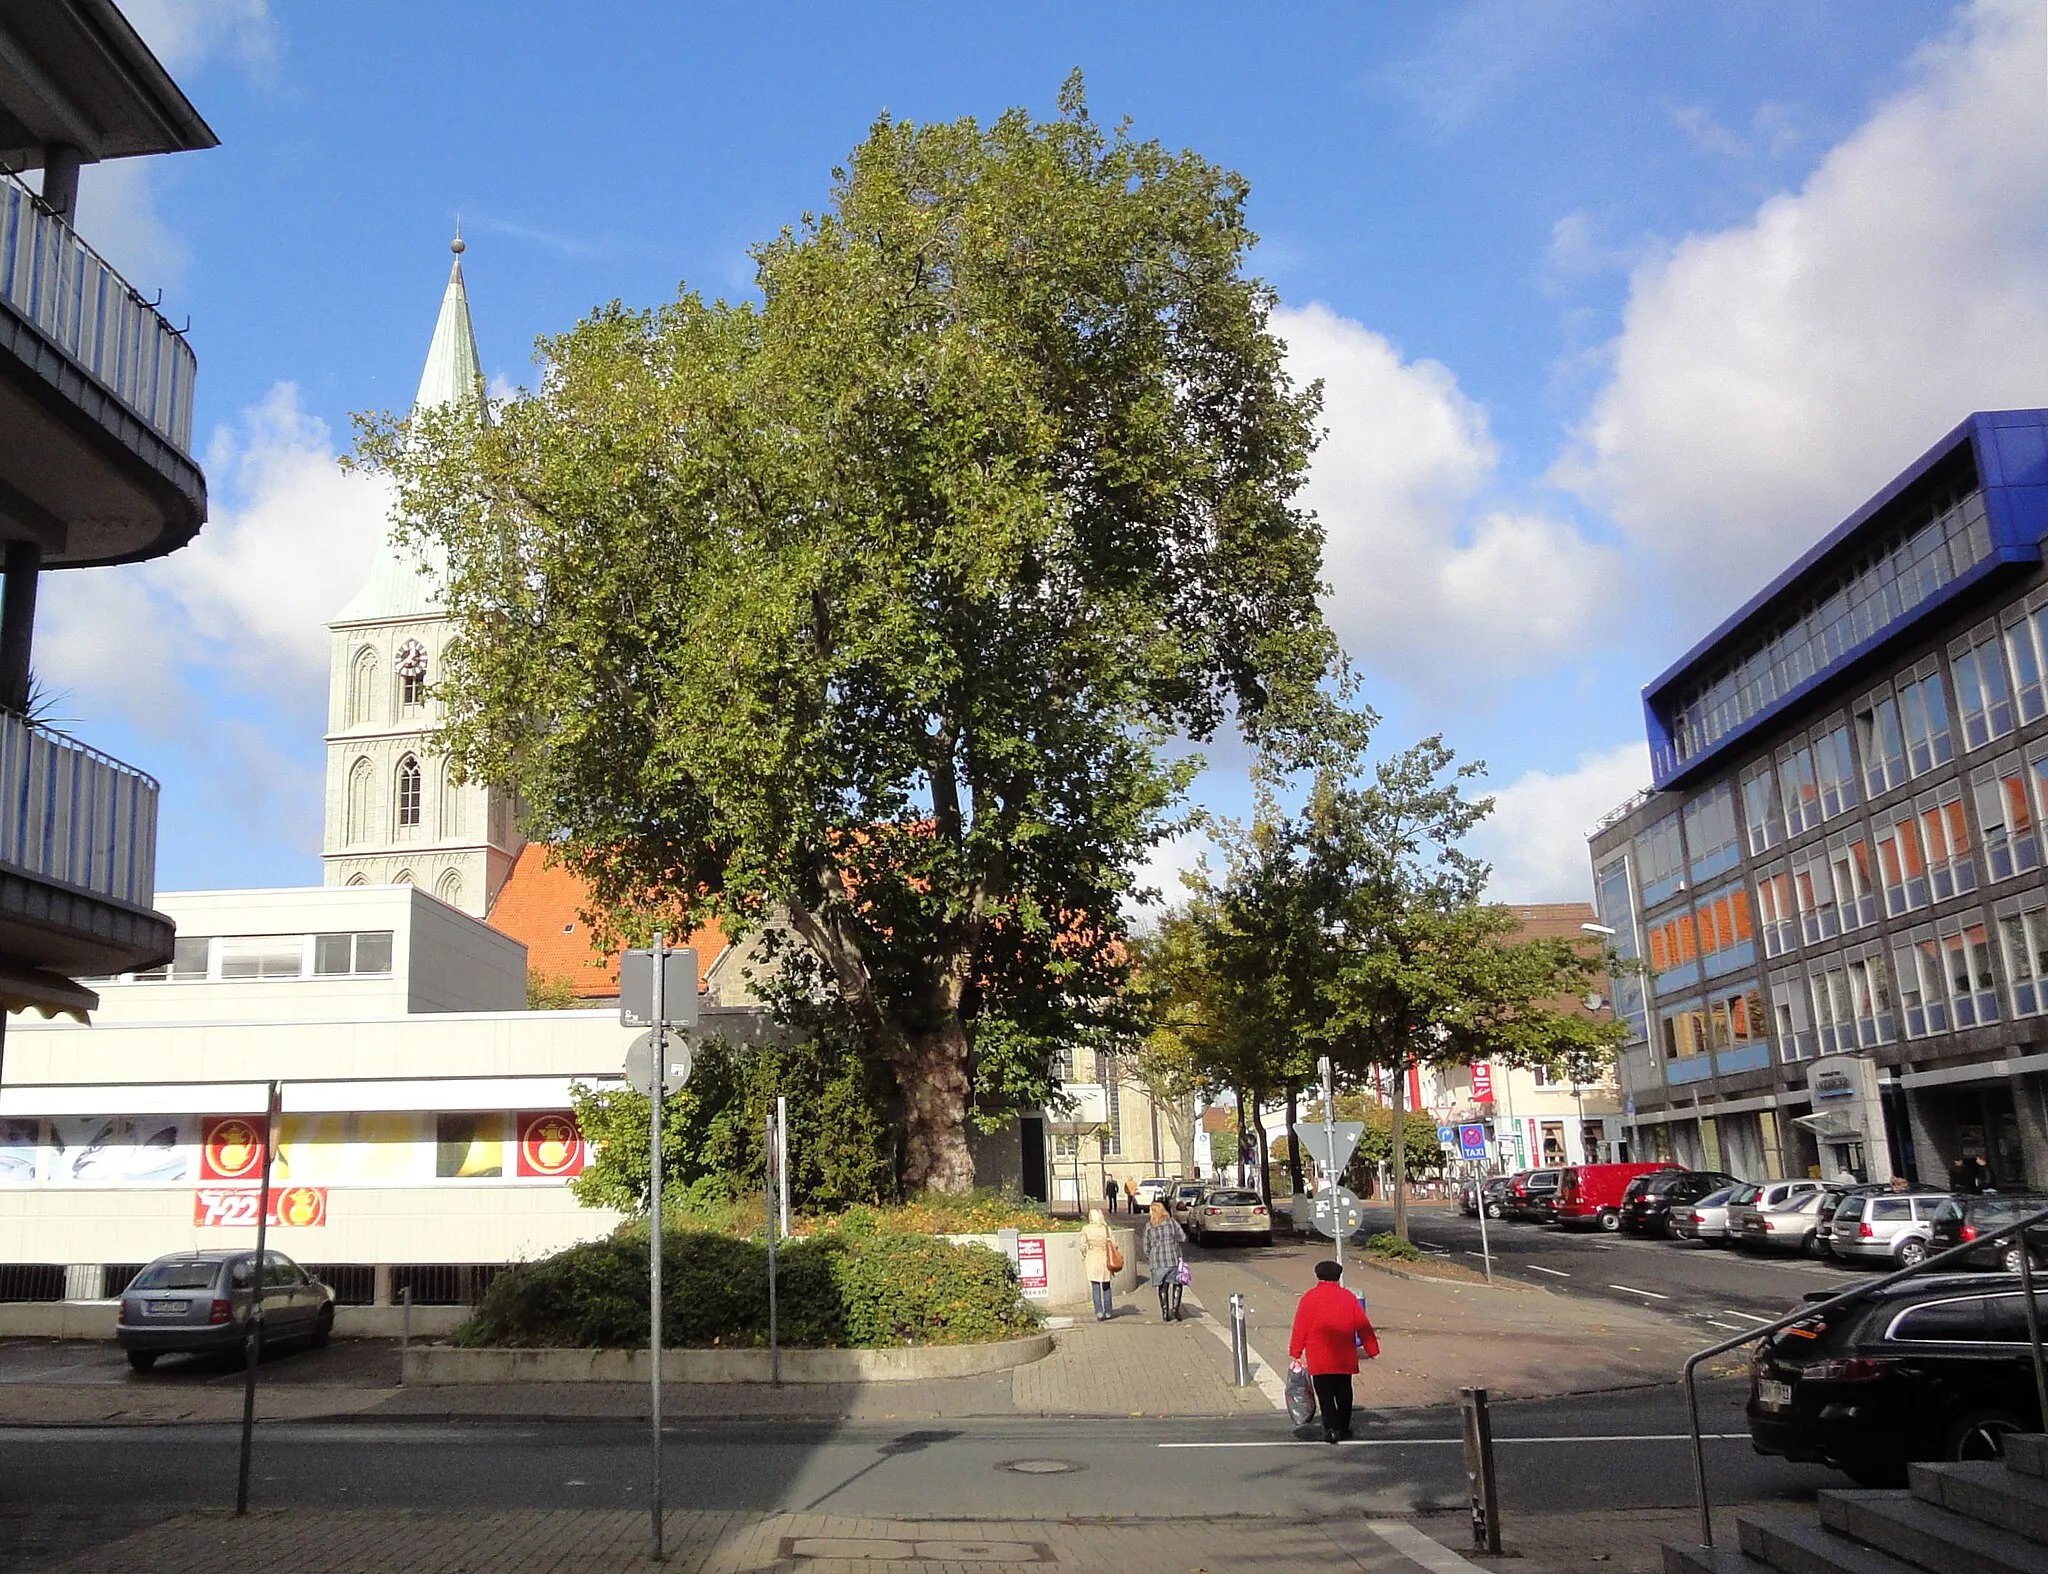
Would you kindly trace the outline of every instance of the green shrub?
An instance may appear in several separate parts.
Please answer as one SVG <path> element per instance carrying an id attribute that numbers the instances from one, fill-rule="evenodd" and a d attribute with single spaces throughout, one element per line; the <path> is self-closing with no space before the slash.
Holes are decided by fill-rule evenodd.
<path id="1" fill-rule="evenodd" d="M 1425 1254 L 1411 1242 L 1403 1240 L 1391 1232 L 1381 1232 L 1368 1238 L 1364 1248 L 1370 1255 L 1404 1261 L 1420 1261 Z"/>
<path id="2" fill-rule="evenodd" d="M 778 1337 L 792 1348 L 981 1342 L 1011 1337 L 1037 1328 L 1037 1314 L 1021 1303 L 1013 1266 L 988 1248 L 894 1233 L 852 1238 L 830 1233 L 788 1242 L 777 1250 Z M 606 1240 L 586 1243 L 500 1274 L 454 1340 L 478 1346 L 636 1348 L 648 1337 L 648 1258 L 645 1228 L 627 1227 Z M 663 1337 L 674 1347 L 758 1347 L 767 1343 L 767 1251 L 764 1244 L 713 1231 L 671 1231 L 664 1233 Z"/>

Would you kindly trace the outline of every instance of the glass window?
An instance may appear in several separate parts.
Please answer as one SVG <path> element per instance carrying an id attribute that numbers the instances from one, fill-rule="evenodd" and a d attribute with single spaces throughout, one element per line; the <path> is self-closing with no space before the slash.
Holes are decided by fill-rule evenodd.
<path id="1" fill-rule="evenodd" d="M 1792 883 L 1798 906 L 1804 943 L 1810 946 L 1835 937 L 1840 933 L 1832 868 L 1824 850 L 1815 847 L 1792 864 Z"/>
<path id="2" fill-rule="evenodd" d="M 1918 776 L 1954 758 L 1944 686 L 1938 669 L 1929 670 L 1929 664 L 1923 664 L 1922 675 L 1899 682 L 1898 693 L 1910 775 Z"/>
<path id="3" fill-rule="evenodd" d="M 1948 1031 L 1947 978 L 1938 944 L 1931 935 L 1924 931 L 1896 947 L 1894 954 L 1894 974 L 1906 1038 L 1919 1038 Z"/>
<path id="4" fill-rule="evenodd" d="M 1920 840 L 1920 823 L 1911 805 L 1901 805 L 1891 811 L 1890 823 L 1882 823 L 1876 828 L 1875 847 L 1887 914 L 1897 916 L 1926 905 L 1929 900 L 1925 858 Z"/>
<path id="5" fill-rule="evenodd" d="M 392 936 L 390 931 L 318 935 L 314 937 L 316 975 L 326 976 L 387 973 L 391 970 Z"/>
<path id="6" fill-rule="evenodd" d="M 1977 889 L 1974 863 L 1970 856 L 1969 832 L 1959 785 L 1952 783 L 1936 792 L 1922 795 L 1915 802 L 1932 901 L 1942 901 Z"/>
<path id="7" fill-rule="evenodd" d="M 2024 1299 L 2021 1294 L 2002 1294 L 1989 1297 L 1986 1303 L 1987 1323 L 1986 1334 L 1993 1343 L 2031 1344 Z M 2048 1293 L 2037 1288 L 2034 1293 L 2037 1321 L 2044 1331 L 2048 1333 Z"/>
<path id="8" fill-rule="evenodd" d="M 1662 1019 L 1665 1059 L 1670 1060 L 1688 1059 L 1706 1053 L 1709 1048 L 1705 1012 L 1695 1008 L 1666 1013 Z"/>
<path id="9" fill-rule="evenodd" d="M 1828 843 L 1830 867 L 1842 929 L 1847 932 L 1875 923 L 1878 911 L 1878 897 L 1869 845 L 1860 834 L 1839 833 Z"/>
<path id="10" fill-rule="evenodd" d="M 392 972 L 393 934 L 389 931 L 358 933 L 355 937 L 354 971 L 359 974 L 372 974 Z"/>
<path id="11" fill-rule="evenodd" d="M 396 797 L 397 824 L 401 827 L 418 827 L 421 821 L 422 785 L 421 770 L 416 759 L 408 754 L 400 763 L 397 774 Z"/>
<path id="12" fill-rule="evenodd" d="M 1732 787 L 1724 781 L 1688 804 L 1684 811 L 1684 828 L 1692 881 L 1698 885 L 1736 867 L 1740 860 L 1740 845 Z"/>
<path id="13" fill-rule="evenodd" d="M 437 1177 L 451 1179 L 501 1178 L 504 1171 L 504 1116 L 495 1114 L 444 1114 L 437 1115 Z"/>
<path id="14" fill-rule="evenodd" d="M 2048 1011 L 2048 910 L 2037 907 L 2025 912 L 2004 914 L 1997 921 L 2015 1015 L 2031 1015 Z"/>
<path id="15" fill-rule="evenodd" d="M 1794 973 L 1773 979 L 1772 994 L 1780 1056 L 1786 1063 L 1808 1059 L 1815 1053 L 1815 1041 L 1806 993 Z"/>
<path id="16" fill-rule="evenodd" d="M 1950 647 L 1965 749 L 1976 749 L 2010 732 L 2014 724 L 2011 697 L 1999 641 L 1992 630 L 1986 629 L 1973 636 L 1971 641 Z"/>
<path id="17" fill-rule="evenodd" d="M 222 940 L 220 946 L 220 977 L 225 980 L 298 978 L 304 973 L 305 937 L 301 935 L 286 936 L 230 937 Z"/>
<path id="18" fill-rule="evenodd" d="M 1876 797 L 1907 780 L 1904 738 L 1896 698 L 1887 690 L 1870 696 L 1856 708 L 1855 723 L 1863 761 L 1868 797 Z"/>
<path id="19" fill-rule="evenodd" d="M 1683 881 L 1685 871 L 1679 817 L 1673 814 L 1636 837 L 1636 849 L 1642 904 L 1646 910 L 1662 903 L 1674 895 Z"/>
<path id="20" fill-rule="evenodd" d="M 1795 837 L 1822 822 L 1820 789 L 1811 748 L 1803 743 L 1780 754 L 1778 765 L 1780 785 L 1788 835 Z"/>
<path id="21" fill-rule="evenodd" d="M 1757 905 L 1766 957 L 1782 955 L 1798 943 L 1798 922 L 1791 877 L 1784 865 L 1778 865 L 1758 876 Z"/>
<path id="22" fill-rule="evenodd" d="M 2032 610 L 2005 630 L 2006 646 L 2013 673 L 2015 706 L 2019 722 L 2030 722 L 2048 713 L 2048 695 L 2044 695 L 2043 673 L 2048 664 L 2048 604 Z"/>
<path id="23" fill-rule="evenodd" d="M 1783 840 L 1783 817 L 1780 809 L 1776 773 L 1769 761 L 1759 761 L 1744 772 L 1742 778 L 1744 812 L 1751 855 L 1760 855 Z"/>
<path id="24" fill-rule="evenodd" d="M 1859 803 L 1861 796 L 1853 758 L 1848 724 L 1843 721 L 1817 734 L 1813 744 L 1814 762 L 1819 784 L 1822 819 L 1832 818 Z"/>
<path id="25" fill-rule="evenodd" d="M 1984 1341 L 1988 1332 L 1984 1316 L 1984 1300 L 1981 1296 L 1935 1302 L 1910 1309 L 1894 1320 L 1890 1330 L 1891 1337 L 1898 1340 L 1951 1343 Z"/>
<path id="26" fill-rule="evenodd" d="M 2026 773 L 2017 753 L 1973 774 L 1973 787 L 1989 882 L 1995 883 L 2039 867 L 2040 855 Z"/>
<path id="27" fill-rule="evenodd" d="M 1959 1029 L 1998 1021 L 1999 1012 L 1988 932 L 1983 923 L 1966 924 L 1941 936 L 1941 944 L 1948 978 L 1950 1003 L 1955 1025 Z"/>

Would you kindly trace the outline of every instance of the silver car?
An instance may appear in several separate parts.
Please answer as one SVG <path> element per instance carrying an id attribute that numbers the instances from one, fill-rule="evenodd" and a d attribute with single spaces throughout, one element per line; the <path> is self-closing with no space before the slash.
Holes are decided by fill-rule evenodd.
<path id="1" fill-rule="evenodd" d="M 1691 1204 L 1674 1206 L 1669 1212 L 1669 1226 L 1673 1237 L 1725 1243 L 1731 1236 L 1730 1216 L 1734 1209 L 1747 1203 L 1760 1188 L 1752 1184 L 1744 1183 L 1715 1191 Z"/>
<path id="2" fill-rule="evenodd" d="M 1832 1248 L 1836 1255 L 1845 1258 L 1874 1258 L 1888 1260 L 1900 1267 L 1915 1267 L 1928 1255 L 1933 1215 L 1947 1197 L 1946 1193 L 1889 1193 L 1847 1197 L 1835 1213 L 1832 1231 Z"/>
<path id="3" fill-rule="evenodd" d="M 1252 1236 L 1268 1246 L 1272 1243 L 1272 1221 L 1259 1193 L 1246 1189 L 1211 1189 L 1190 1210 L 1191 1227 L 1189 1231 L 1195 1241 L 1205 1244 L 1218 1237 L 1227 1235 Z"/>
<path id="4" fill-rule="evenodd" d="M 1190 1226 L 1190 1212 L 1208 1190 L 1207 1182 L 1184 1181 L 1175 1184 L 1172 1193 L 1166 1200 L 1171 1217 L 1187 1231 Z"/>
<path id="5" fill-rule="evenodd" d="M 134 1370 L 147 1371 L 163 1353 L 227 1352 L 241 1348 L 255 1301 L 255 1253 L 244 1249 L 177 1252 L 157 1259 L 137 1274 L 122 1294 L 116 1328 L 117 1341 Z M 329 1341 L 334 1321 L 334 1292 L 281 1253 L 266 1250 L 263 1290 L 263 1340 L 270 1344 L 304 1338 L 317 1347 Z"/>
<path id="6" fill-rule="evenodd" d="M 1747 1232 L 1747 1221 L 1752 1215 L 1777 1208 L 1802 1196 L 1823 1190 L 1822 1184 L 1819 1180 L 1801 1179 L 1760 1182 L 1755 1188 L 1755 1194 L 1737 1206 L 1731 1207 L 1727 1224 L 1728 1239 L 1739 1242 Z"/>
<path id="7" fill-rule="evenodd" d="M 1821 1204 L 1829 1196 L 1816 1189 L 1803 1192 L 1774 1206 L 1759 1209 L 1753 1205 L 1740 1210 L 1738 1245 L 1746 1249 L 1765 1249 L 1805 1254 L 1813 1251 Z"/>

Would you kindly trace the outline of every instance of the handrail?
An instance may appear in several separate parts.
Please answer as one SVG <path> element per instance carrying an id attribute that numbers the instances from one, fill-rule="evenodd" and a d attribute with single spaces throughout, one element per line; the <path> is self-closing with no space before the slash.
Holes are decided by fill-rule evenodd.
<path id="1" fill-rule="evenodd" d="M 1860 1300 L 1889 1285 L 1924 1273 L 1940 1264 L 1969 1255 L 2048 1220 L 2046 1207 L 1988 1235 L 1977 1237 L 1912 1265 L 1818 1302 L 1809 1303 L 1779 1319 L 1698 1352 L 1687 1360 L 1683 1369 L 1702 1547 L 1714 1546 L 1696 1384 L 1696 1370 L 1703 1361 L 1754 1342 L 1848 1302 Z M 2019 1253 L 2021 1290 L 2031 1347 L 2037 1398 L 2044 1424 L 2048 1424 L 2048 1362 L 2045 1358 L 2039 1313 L 2034 1297 L 2031 1255 L 2022 1238 Z"/>

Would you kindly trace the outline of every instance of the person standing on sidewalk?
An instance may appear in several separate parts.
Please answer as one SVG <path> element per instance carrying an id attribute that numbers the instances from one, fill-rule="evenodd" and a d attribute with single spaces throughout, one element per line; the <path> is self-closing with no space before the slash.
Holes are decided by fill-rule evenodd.
<path id="1" fill-rule="evenodd" d="M 1098 1322 L 1110 1320 L 1113 1315 L 1113 1286 L 1115 1270 L 1112 1266 L 1113 1233 L 1101 1209 L 1092 1209 L 1082 1232 L 1085 1274 L 1089 1281 L 1095 1317 Z"/>
<path id="2" fill-rule="evenodd" d="M 1353 1400 L 1353 1378 L 1358 1371 L 1361 1348 L 1368 1358 L 1378 1356 L 1378 1340 L 1361 1301 L 1342 1286 L 1342 1265 L 1326 1258 L 1315 1265 L 1317 1281 L 1300 1299 L 1293 1322 L 1289 1348 L 1290 1361 L 1303 1361 L 1312 1381 L 1326 1442 L 1333 1444 L 1350 1437 Z"/>
<path id="3" fill-rule="evenodd" d="M 1182 1283 L 1179 1278 L 1185 1234 L 1178 1222 L 1173 1219 L 1163 1203 L 1155 1201 L 1151 1204 L 1148 1223 L 1143 1234 L 1143 1249 L 1150 1282 L 1157 1290 L 1162 1321 L 1181 1320 Z"/>
<path id="4" fill-rule="evenodd" d="M 1120 1195 L 1118 1182 L 1114 1176 L 1105 1178 L 1104 1191 L 1106 1210 L 1111 1216 L 1116 1213 L 1118 1200 Z"/>

